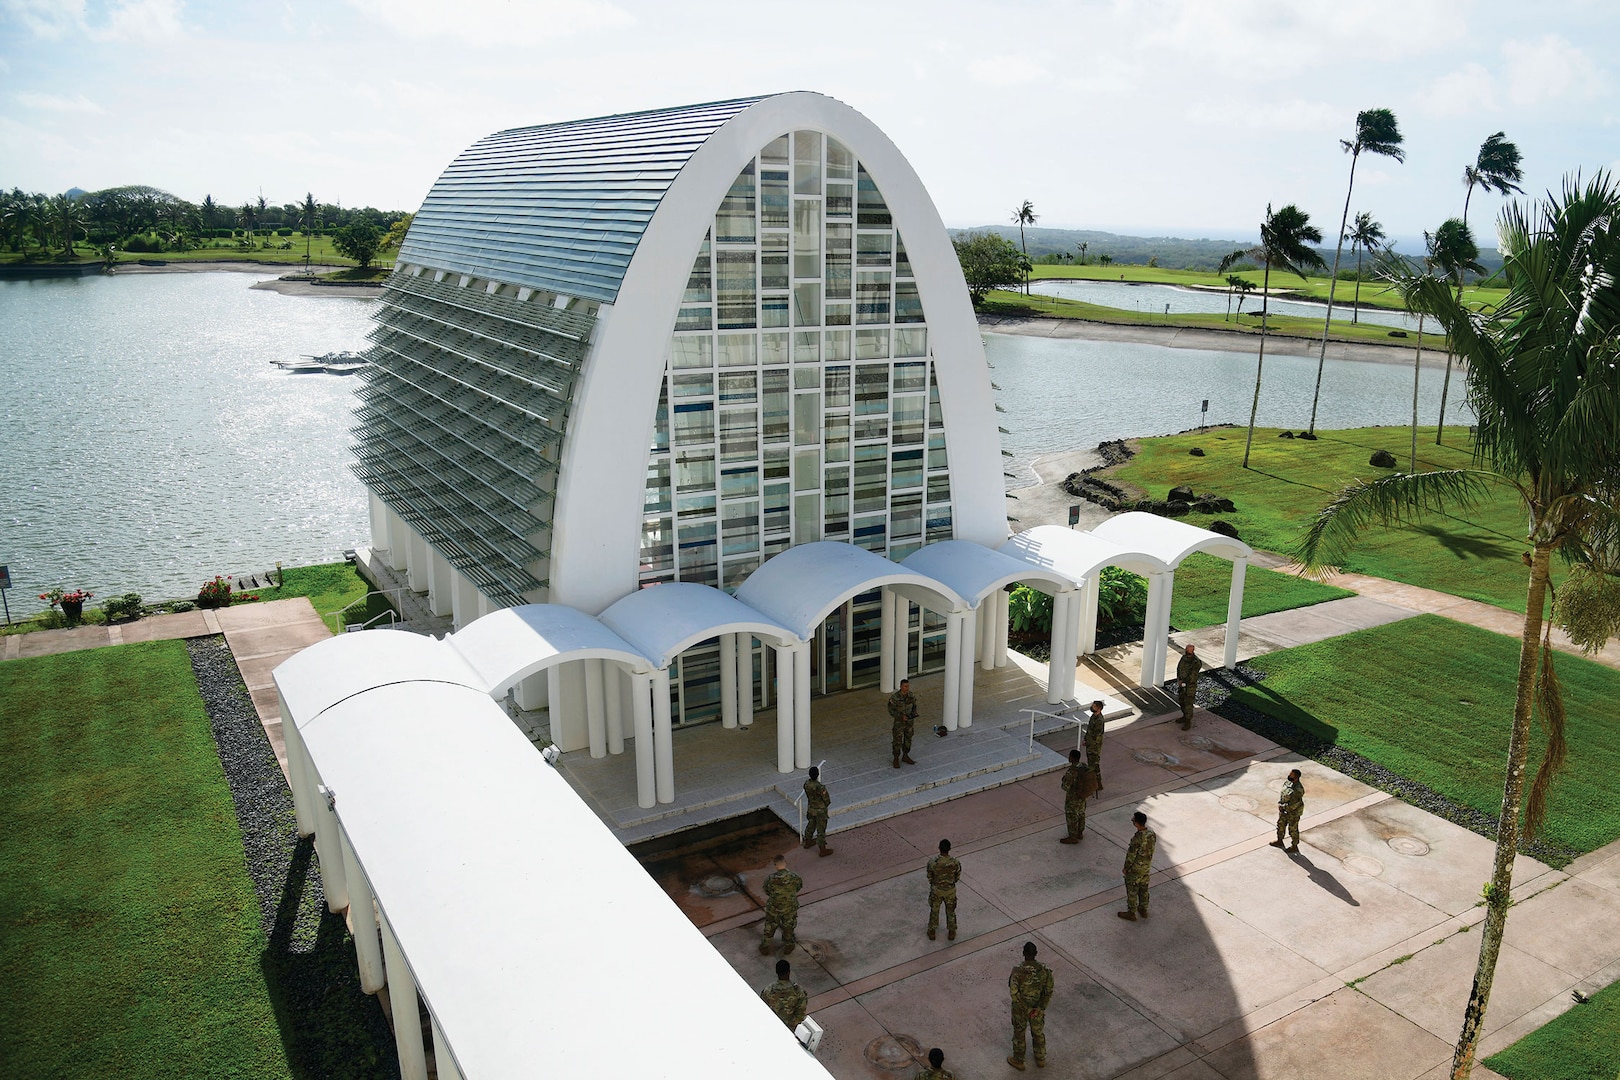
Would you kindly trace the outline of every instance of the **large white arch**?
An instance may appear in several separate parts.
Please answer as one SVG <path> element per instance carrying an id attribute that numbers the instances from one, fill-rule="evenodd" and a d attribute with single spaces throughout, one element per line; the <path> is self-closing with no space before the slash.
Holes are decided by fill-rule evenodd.
<path id="1" fill-rule="evenodd" d="M 750 634 L 784 649 L 799 643 L 803 639 L 742 601 L 712 587 L 688 582 L 673 582 L 641 589 L 614 603 L 600 615 L 601 622 L 617 632 L 652 660 L 654 667 L 667 668 L 681 652 L 705 640 L 725 634 Z"/>
<path id="2" fill-rule="evenodd" d="M 600 309 L 593 349 L 575 391 L 563 451 L 551 536 L 551 599 L 595 613 L 636 589 L 647 445 L 640 433 L 652 430 L 670 334 L 694 257 L 717 208 L 740 170 L 768 141 L 795 129 L 815 129 L 839 139 L 856 154 L 883 193 L 910 256 L 927 319 L 938 380 L 952 483 L 954 536 L 994 546 L 1007 536 L 993 395 L 979 331 L 951 240 L 924 186 L 902 154 L 875 125 L 850 107 L 823 95 L 798 91 L 762 99 L 723 124 L 693 153 L 669 187 L 641 237 L 612 307 Z"/>
<path id="3" fill-rule="evenodd" d="M 524 679 L 562 663 L 580 660 L 605 660 L 620 663 L 633 673 L 648 675 L 657 664 L 603 622 L 576 609 L 558 604 L 533 604 L 497 610 L 474 621 L 445 639 L 483 679 L 492 695 L 499 697 Z"/>

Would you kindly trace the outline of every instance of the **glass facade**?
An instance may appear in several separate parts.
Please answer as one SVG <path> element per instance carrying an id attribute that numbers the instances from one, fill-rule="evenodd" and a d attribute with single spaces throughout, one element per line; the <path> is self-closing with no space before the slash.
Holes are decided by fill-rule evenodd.
<path id="1" fill-rule="evenodd" d="M 651 435 L 640 567 L 640 582 L 695 581 L 732 591 L 764 560 L 793 545 L 825 540 L 852 542 L 898 562 L 927 542 L 950 538 L 952 518 L 945 437 L 926 321 L 906 251 L 880 189 L 846 146 L 818 131 L 795 131 L 770 142 L 737 174 L 696 256 L 671 340 L 661 403 Z M 823 692 L 876 683 L 878 670 L 878 595 L 874 590 L 831 615 L 812 650 L 813 684 Z M 685 653 L 675 681 L 679 721 L 692 723 L 718 715 L 718 648 L 712 644 Z M 943 664 L 943 619 L 912 613 L 912 669 Z"/>

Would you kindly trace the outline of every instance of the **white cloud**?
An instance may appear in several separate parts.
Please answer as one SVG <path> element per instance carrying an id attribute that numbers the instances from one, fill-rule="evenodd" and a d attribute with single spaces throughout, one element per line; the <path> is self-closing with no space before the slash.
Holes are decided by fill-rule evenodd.
<path id="1" fill-rule="evenodd" d="M 1431 82 L 1428 87 L 1419 92 L 1419 99 L 1423 108 L 1433 115 L 1443 117 L 1465 115 L 1476 111 L 1493 109 L 1497 106 L 1494 81 L 1489 71 L 1479 63 L 1469 62 L 1459 69 L 1440 76 Z"/>
<path id="2" fill-rule="evenodd" d="M 3 9 L 7 17 L 21 23 L 36 36 L 54 40 L 84 25 L 85 11 L 84 0 L 4 0 Z"/>
<path id="3" fill-rule="evenodd" d="M 7 16 L 19 22 L 38 37 L 56 40 L 75 33 L 103 42 L 132 40 L 151 41 L 169 40 L 182 35 L 181 0 L 117 0 L 108 6 L 105 20 L 99 23 L 91 21 L 85 0 L 4 0 L 4 10 Z"/>
<path id="4" fill-rule="evenodd" d="M 101 113 L 106 112 L 102 107 L 81 94 L 71 98 L 39 92 L 24 91 L 15 93 L 11 96 L 23 107 L 36 110 L 73 113 Z"/>
<path id="5" fill-rule="evenodd" d="M 364 15 L 385 24 L 403 36 L 419 39 L 457 38 L 469 44 L 481 46 L 535 45 L 580 32 L 627 26 L 635 21 L 631 15 L 607 0 L 466 0 L 451 5 L 440 0 L 349 0 Z"/>
<path id="6" fill-rule="evenodd" d="M 1534 43 L 1507 42 L 1503 46 L 1509 97 L 1517 104 L 1531 106 L 1560 99 L 1584 100 L 1594 96 L 1602 88 L 1603 80 L 1595 64 L 1584 52 L 1559 35 L 1547 34 Z"/>
<path id="7" fill-rule="evenodd" d="M 1195 123 L 1224 130 L 1236 126 L 1259 131 L 1315 132 L 1334 131 L 1344 124 L 1344 110 L 1339 105 L 1300 100 L 1289 102 L 1261 102 L 1247 103 L 1228 101 L 1218 102 L 1202 101 L 1192 106 L 1186 115 Z"/>
<path id="8" fill-rule="evenodd" d="M 1042 67 L 1019 58 L 1005 55 L 996 55 L 970 61 L 968 71 L 973 80 L 984 85 L 1000 86 L 1023 85 L 1046 77 L 1048 72 Z"/>

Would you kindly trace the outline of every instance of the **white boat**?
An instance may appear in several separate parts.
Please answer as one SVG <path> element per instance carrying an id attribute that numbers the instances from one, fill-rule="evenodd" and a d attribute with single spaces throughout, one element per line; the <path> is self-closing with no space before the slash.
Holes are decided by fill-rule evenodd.
<path id="1" fill-rule="evenodd" d="M 296 374 L 315 373 L 325 373 L 341 375 L 353 374 L 367 366 L 368 362 L 359 354 L 348 350 L 323 354 L 318 356 L 304 355 L 297 360 L 283 361 L 272 361 L 273 365 L 287 372 Z"/>

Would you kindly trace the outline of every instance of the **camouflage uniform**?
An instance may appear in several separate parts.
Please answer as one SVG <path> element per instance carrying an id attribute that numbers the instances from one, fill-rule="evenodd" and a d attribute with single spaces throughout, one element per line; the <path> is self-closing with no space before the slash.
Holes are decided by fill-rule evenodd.
<path id="1" fill-rule="evenodd" d="M 1012 1062 L 1022 1066 L 1026 1053 L 1025 1027 L 1027 1026 L 1036 1064 L 1039 1068 L 1046 1065 L 1047 1049 L 1044 1027 L 1045 1011 L 1054 992 L 1054 978 L 1051 969 L 1035 960 L 1028 958 L 1013 968 L 1008 981 L 1011 1000 L 1012 1044 Z"/>
<path id="2" fill-rule="evenodd" d="M 1289 832 L 1293 847 L 1297 848 L 1300 835 L 1299 824 L 1304 808 L 1304 788 L 1301 781 L 1290 779 L 1285 781 L 1280 794 L 1278 804 L 1277 841 L 1280 846 L 1284 839 L 1285 830 Z"/>
<path id="3" fill-rule="evenodd" d="M 1189 726 L 1192 720 L 1195 703 L 1198 676 L 1204 665 L 1198 656 L 1184 653 L 1177 662 L 1176 675 L 1179 684 L 1179 699 L 1184 726 Z"/>
<path id="4" fill-rule="evenodd" d="M 791 951 L 796 942 L 795 935 L 799 904 L 798 895 L 803 886 L 802 878 L 791 870 L 784 868 L 773 872 L 765 881 L 763 887 L 767 898 L 761 946 L 761 952 L 768 951 L 778 927 L 782 931 L 784 952 Z"/>
<path id="5" fill-rule="evenodd" d="M 769 986 L 760 992 L 761 998 L 784 1023 L 791 1031 L 806 1019 L 808 997 L 806 992 L 796 983 L 779 978 Z"/>
<path id="6" fill-rule="evenodd" d="M 818 780 L 807 780 L 803 788 L 806 799 L 806 830 L 802 841 L 805 849 L 817 844 L 820 848 L 826 848 L 826 829 L 828 821 L 830 804 L 830 795 L 825 785 Z"/>
<path id="7" fill-rule="evenodd" d="M 942 853 L 931 858 L 927 865 L 927 877 L 929 884 L 929 911 L 928 934 L 931 940 L 935 937 L 939 920 L 939 910 L 942 904 L 945 911 L 948 937 L 954 939 L 957 932 L 956 908 L 957 904 L 956 887 L 961 875 L 961 862 L 954 857 Z"/>
<path id="8" fill-rule="evenodd" d="M 1076 762 L 1069 765 L 1060 783 L 1064 792 L 1064 806 L 1068 838 L 1078 840 L 1083 838 L 1086 821 L 1086 799 L 1092 792 L 1088 790 L 1089 784 L 1088 768 L 1085 764 Z"/>
<path id="9" fill-rule="evenodd" d="M 1148 915 L 1149 897 L 1149 879 L 1152 861 L 1156 848 L 1156 835 L 1152 829 L 1144 828 L 1136 831 L 1129 842 L 1123 872 L 1126 890 L 1127 911 Z"/>
<path id="10" fill-rule="evenodd" d="M 1096 790 L 1102 790 L 1102 781 L 1100 767 L 1100 760 L 1104 730 L 1104 722 L 1101 714 L 1092 714 L 1087 723 L 1084 736 L 1084 746 L 1088 766 L 1096 782 Z"/>
<path id="11" fill-rule="evenodd" d="M 909 756 L 914 732 L 914 722 L 917 712 L 917 704 L 915 696 L 906 690 L 898 689 L 887 699 L 887 709 L 892 721 L 892 752 L 894 759 L 899 760 L 903 756 Z"/>
<path id="12" fill-rule="evenodd" d="M 931 1066 L 924 1066 L 915 1076 L 914 1080 L 955 1080 L 954 1075 L 951 1071 L 942 1067 L 937 1069 Z"/>

